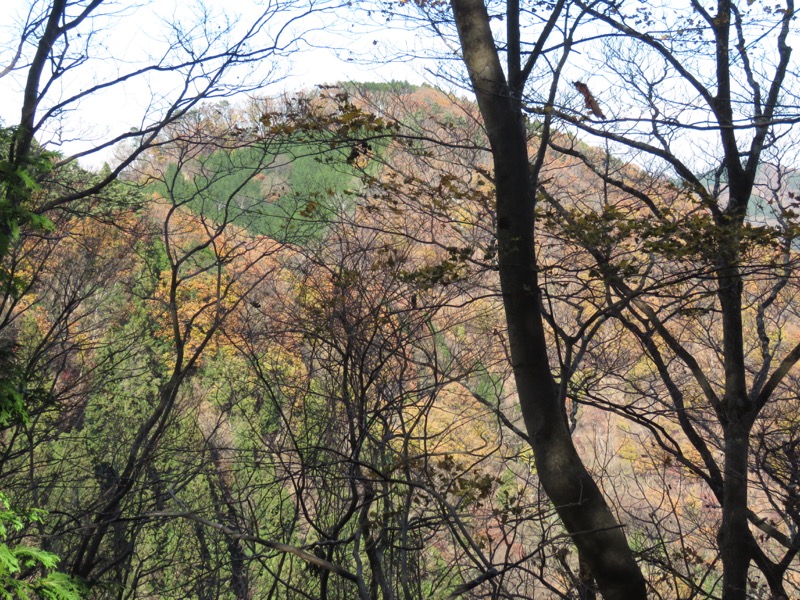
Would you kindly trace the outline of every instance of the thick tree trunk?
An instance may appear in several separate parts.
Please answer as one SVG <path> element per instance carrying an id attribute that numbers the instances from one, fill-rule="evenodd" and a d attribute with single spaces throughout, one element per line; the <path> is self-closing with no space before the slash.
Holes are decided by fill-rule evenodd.
<path id="1" fill-rule="evenodd" d="M 724 435 L 724 482 L 722 506 L 722 521 L 717 537 L 723 571 L 723 600 L 745 600 L 747 596 L 748 569 L 752 558 L 752 540 L 748 523 L 748 480 L 749 436 L 753 421 L 753 406 L 747 390 L 742 309 L 743 281 L 740 266 L 740 236 L 755 173 L 743 174 L 737 157 L 729 155 L 726 161 L 731 178 L 729 203 L 724 213 L 717 221 L 720 239 L 716 269 L 717 295 L 720 305 L 722 325 L 722 344 L 725 390 L 720 418 Z M 727 48 L 727 29 L 717 32 L 719 48 Z M 728 132 L 724 131 L 723 141 Z"/>
<path id="2" fill-rule="evenodd" d="M 538 477 L 596 581 L 605 600 L 633 600 L 646 598 L 646 586 L 623 532 L 577 452 L 567 425 L 556 385 L 550 369 L 540 306 L 540 291 L 537 279 L 534 244 L 535 183 L 531 179 L 525 126 L 519 101 L 511 94 L 502 70 L 489 25 L 489 17 L 483 0 L 451 0 L 464 58 L 487 130 L 494 160 L 497 212 L 497 230 L 499 270 L 507 322 L 511 355 L 521 407 L 535 457 Z"/>
<path id="3" fill-rule="evenodd" d="M 752 540 L 748 523 L 748 461 L 750 448 L 749 437 L 753 421 L 753 406 L 747 392 L 745 368 L 742 312 L 743 283 L 739 267 L 739 242 L 738 235 L 743 219 L 743 208 L 735 214 L 722 220 L 724 234 L 717 271 L 718 296 L 722 315 L 725 386 L 722 421 L 724 436 L 724 486 L 722 508 L 722 522 L 717 536 L 723 570 L 723 600 L 746 600 L 748 572 L 752 556 Z M 735 204 L 735 197 L 748 198 L 751 186 L 745 183 L 745 191 L 732 196 L 731 205 Z M 746 206 L 746 201 L 740 201 L 737 205 Z M 732 184 L 732 192 L 737 190 Z"/>
<path id="4" fill-rule="evenodd" d="M 747 596 L 747 578 L 751 555 L 750 549 L 751 545 L 747 513 L 747 473 L 749 449 L 749 438 L 747 428 L 737 423 L 727 426 L 725 433 L 725 464 L 724 479 L 725 483 L 722 513 L 722 521 L 718 535 L 718 541 L 723 569 L 723 600 L 745 600 Z"/>

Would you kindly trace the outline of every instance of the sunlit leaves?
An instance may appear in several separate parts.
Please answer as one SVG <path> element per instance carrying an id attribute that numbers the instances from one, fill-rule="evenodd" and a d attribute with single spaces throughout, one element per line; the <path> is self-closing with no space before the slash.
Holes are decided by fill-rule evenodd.
<path id="1" fill-rule="evenodd" d="M 6 496 L 0 493 L 0 594 L 9 600 L 16 600 L 20 598 L 39 598 L 43 600 L 79 600 L 84 597 L 85 587 L 79 580 L 53 570 L 58 566 L 59 557 L 52 553 L 23 543 L 9 544 L 7 540 L 11 535 L 21 531 L 28 522 L 42 521 L 45 516 L 41 511 L 34 511 L 24 514 L 12 509 Z"/>

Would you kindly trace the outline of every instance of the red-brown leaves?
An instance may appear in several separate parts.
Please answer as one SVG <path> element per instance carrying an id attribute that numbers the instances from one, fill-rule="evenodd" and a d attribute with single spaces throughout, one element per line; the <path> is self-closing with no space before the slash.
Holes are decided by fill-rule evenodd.
<path id="1" fill-rule="evenodd" d="M 606 117 L 587 85 L 579 81 L 572 82 L 575 87 L 584 97 L 586 108 L 595 116 L 601 119 L 605 119 Z"/>

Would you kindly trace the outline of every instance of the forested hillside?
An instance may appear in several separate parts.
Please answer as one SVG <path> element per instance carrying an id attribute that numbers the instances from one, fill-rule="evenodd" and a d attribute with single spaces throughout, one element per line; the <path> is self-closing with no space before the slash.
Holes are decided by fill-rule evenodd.
<path id="1" fill-rule="evenodd" d="M 464 90 L 394 81 L 320 83 L 282 96 L 261 94 L 257 70 L 293 47 L 282 39 L 301 15 L 274 6 L 246 28 L 202 13 L 197 30 L 173 24 L 174 44 L 148 68 L 117 71 L 110 81 L 52 96 L 65 77 L 88 61 L 91 42 L 72 34 L 102 24 L 101 0 L 33 3 L 2 77 L 26 73 L 21 122 L 0 127 L 0 587 L 8 598 L 424 600 L 431 599 L 800 599 L 800 379 L 797 159 L 791 53 L 793 6 L 773 7 L 754 2 L 679 9 L 566 2 L 533 6 L 465 0 L 382 7 L 381 18 L 422 19 L 458 56 Z M 176 74 L 183 84 L 153 96 L 141 126 L 111 136 L 72 157 L 57 151 L 49 129 L 87 97 L 150 72 Z M 583 57 L 585 70 L 604 69 L 603 81 L 566 81 L 573 45 L 589 48 L 600 39 L 606 62 Z M 80 159 L 113 149 L 113 158 L 96 170 Z M 252 78 L 247 85 L 224 79 L 241 68 Z M 275 31 L 271 44 L 255 45 L 264 31 Z"/>

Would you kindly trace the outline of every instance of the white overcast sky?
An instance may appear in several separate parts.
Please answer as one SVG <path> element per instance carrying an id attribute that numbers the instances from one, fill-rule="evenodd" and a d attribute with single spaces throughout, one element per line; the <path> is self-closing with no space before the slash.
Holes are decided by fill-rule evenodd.
<path id="1" fill-rule="evenodd" d="M 372 30 L 348 18 L 347 8 L 338 8 L 335 12 L 313 14 L 297 23 L 297 30 L 305 32 L 297 46 L 300 50 L 280 59 L 275 68 L 281 79 L 263 90 L 263 95 L 275 95 L 343 80 L 378 81 L 404 80 L 419 84 L 426 79 L 422 62 L 377 60 L 367 64 L 359 59 L 359 54 L 375 56 L 388 55 L 397 47 L 409 47 L 423 43 L 415 32 L 378 27 Z M 52 90 L 49 98 L 56 99 L 60 94 L 67 95 L 142 61 L 144 53 L 157 53 L 163 45 L 163 27 L 176 16 L 186 18 L 186 0 L 144 0 L 141 7 L 109 20 L 102 27 L 94 42 L 99 60 L 90 68 L 77 69 L 64 78 L 64 90 Z M 155 88 L 167 89 L 171 84 L 164 78 L 120 86 L 82 102 L 79 109 L 66 116 L 58 136 L 49 131 L 51 143 L 61 140 L 61 151 L 71 154 L 85 147 L 87 139 L 100 139 L 142 125 L 142 118 Z M 7 65 L 19 38 L 20 25 L 32 0 L 4 0 L 4 18 L 0 28 L 0 71 Z M 7 126 L 19 121 L 25 70 L 0 78 L 0 118 Z M 251 22 L 253 10 L 264 10 L 265 0 L 201 0 L 205 6 L 218 13 L 226 12 L 239 25 Z M 87 162 L 91 164 L 102 163 L 104 155 Z M 130 3 L 125 0 L 115 4 L 129 7 Z M 43 0 L 37 0 L 42 7 L 48 3 Z M 235 7 L 231 13 L 226 6 Z"/>

